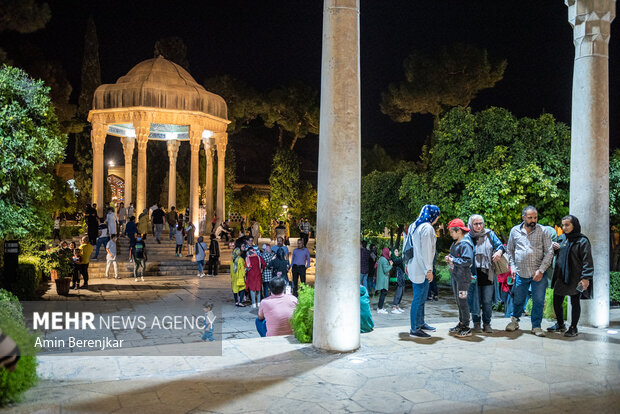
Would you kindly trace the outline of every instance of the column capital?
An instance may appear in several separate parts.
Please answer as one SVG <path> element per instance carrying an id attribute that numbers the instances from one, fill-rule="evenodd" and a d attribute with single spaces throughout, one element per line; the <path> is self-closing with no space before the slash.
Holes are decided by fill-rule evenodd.
<path id="1" fill-rule="evenodd" d="M 150 132 L 150 126 L 151 124 L 149 120 L 138 120 L 134 119 L 133 124 L 136 136 L 136 140 L 138 144 L 138 150 L 142 151 L 146 150 L 148 139 Z"/>
<path id="2" fill-rule="evenodd" d="M 614 20 L 616 12 L 616 0 L 565 0 L 565 3 L 568 7 L 568 18 L 569 22 L 574 29 L 573 36 L 575 48 L 575 59 L 588 56 L 593 56 L 608 57 L 608 45 L 610 38 L 610 24 Z"/>
<path id="3" fill-rule="evenodd" d="M 197 124 L 191 124 L 189 128 L 189 137 L 190 147 L 192 152 L 199 151 L 202 139 L 202 134 L 204 130 L 204 126 Z"/>
<path id="4" fill-rule="evenodd" d="M 225 132 L 217 132 L 213 134 L 213 138 L 214 138 L 216 144 L 219 146 L 220 143 L 222 143 L 226 144 L 228 141 L 228 134 Z"/>
<path id="5" fill-rule="evenodd" d="M 220 159 L 222 159 L 223 161 L 224 157 L 220 157 L 220 155 L 224 155 L 226 151 L 227 143 L 228 142 L 218 142 L 220 143 L 217 143 L 218 161 Z"/>
<path id="6" fill-rule="evenodd" d="M 121 141 L 123 147 L 123 151 L 125 159 L 127 159 L 131 160 L 133 157 L 133 153 L 135 146 L 135 141 L 136 141 L 135 137 L 123 137 L 122 136 Z"/>
<path id="7" fill-rule="evenodd" d="M 202 141 L 206 155 L 208 158 L 212 158 L 214 154 L 213 153 L 215 149 L 215 145 L 212 142 L 211 138 L 207 138 L 203 137 Z"/>
<path id="8" fill-rule="evenodd" d="M 176 163 L 177 156 L 178 154 L 178 150 L 180 146 L 180 141 L 176 140 L 168 140 L 167 143 L 167 150 L 170 161 L 171 162 L 175 161 L 174 162 Z"/>
<path id="9" fill-rule="evenodd" d="M 105 142 L 106 134 L 107 130 L 106 125 L 102 123 L 97 122 L 92 124 L 91 135 L 91 143 L 94 151 L 98 152 L 103 150 Z"/>

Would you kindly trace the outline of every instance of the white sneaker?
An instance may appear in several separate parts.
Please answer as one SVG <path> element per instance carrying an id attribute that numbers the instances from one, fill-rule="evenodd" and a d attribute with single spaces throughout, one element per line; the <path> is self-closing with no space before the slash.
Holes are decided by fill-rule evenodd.
<path id="1" fill-rule="evenodd" d="M 539 327 L 532 329 L 531 333 L 538 337 L 545 337 L 546 335 L 544 331 Z"/>
<path id="2" fill-rule="evenodd" d="M 142 275 L 141 280 L 143 282 L 144 282 L 144 278 Z"/>
<path id="3" fill-rule="evenodd" d="M 399 314 L 404 312 L 399 308 L 393 308 L 391 311 L 391 313 L 395 314 Z"/>
<path id="4" fill-rule="evenodd" d="M 379 314 L 388 314 L 388 311 L 386 309 L 382 308 L 380 309 L 378 309 L 377 312 Z"/>
<path id="5" fill-rule="evenodd" d="M 137 282 L 138 280 L 137 276 L 134 281 Z"/>
<path id="6" fill-rule="evenodd" d="M 515 317 L 511 317 L 511 322 L 506 326 L 505 330 L 509 332 L 515 331 L 519 329 L 519 325 L 518 321 Z"/>
<path id="7" fill-rule="evenodd" d="M 206 274 L 202 273 L 198 275 L 199 278 L 203 278 L 206 276 L 204 275 Z"/>

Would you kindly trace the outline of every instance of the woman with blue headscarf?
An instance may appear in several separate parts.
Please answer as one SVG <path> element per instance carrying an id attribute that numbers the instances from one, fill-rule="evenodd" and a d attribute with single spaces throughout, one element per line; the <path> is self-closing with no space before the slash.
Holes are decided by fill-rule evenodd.
<path id="1" fill-rule="evenodd" d="M 433 331 L 437 330 L 424 322 L 424 305 L 428 295 L 429 283 L 433 278 L 433 264 L 436 247 L 436 238 L 434 226 L 440 216 L 440 209 L 434 205 L 424 205 L 416 221 L 409 226 L 404 242 L 403 251 L 403 260 L 406 265 L 406 270 L 409 278 L 413 284 L 413 299 L 410 312 L 411 325 L 410 336 L 416 338 L 431 338 L 427 331 Z"/>

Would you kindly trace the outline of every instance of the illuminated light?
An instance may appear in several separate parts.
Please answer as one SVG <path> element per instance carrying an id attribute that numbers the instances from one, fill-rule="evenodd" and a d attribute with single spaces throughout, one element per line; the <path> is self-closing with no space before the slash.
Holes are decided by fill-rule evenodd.
<path id="1" fill-rule="evenodd" d="M 619 333 L 618 332 L 617 330 L 608 330 L 607 333 L 611 335 L 615 335 Z"/>
<path id="2" fill-rule="evenodd" d="M 135 129 L 127 129 L 127 137 L 134 138 L 136 137 Z"/>
<path id="3" fill-rule="evenodd" d="M 202 138 L 209 138 L 213 136 L 213 132 L 209 130 L 203 130 L 202 134 Z"/>
<path id="4" fill-rule="evenodd" d="M 113 161 L 109 161 L 109 165 L 110 167 L 114 167 L 114 165 L 115 165 Z"/>

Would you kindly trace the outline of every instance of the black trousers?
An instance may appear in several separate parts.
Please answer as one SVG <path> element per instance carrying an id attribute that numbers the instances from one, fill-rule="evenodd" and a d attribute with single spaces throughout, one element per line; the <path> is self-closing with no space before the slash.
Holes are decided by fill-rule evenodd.
<path id="1" fill-rule="evenodd" d="M 378 305 L 378 309 L 383 309 L 385 299 L 388 291 L 385 289 L 381 289 L 380 291 L 380 295 Z"/>
<path id="2" fill-rule="evenodd" d="M 78 286 L 79 284 L 79 275 L 81 274 L 85 285 L 88 285 L 89 276 L 88 273 L 88 268 L 89 264 L 88 263 L 86 264 L 77 264 L 74 268 L 73 275 L 73 279 L 72 281 L 73 285 Z"/>
<path id="3" fill-rule="evenodd" d="M 298 285 L 299 287 L 298 279 L 300 279 L 302 284 L 306 282 L 306 267 L 303 265 L 292 265 L 292 274 L 293 290 L 293 294 L 298 297 Z"/>
<path id="4" fill-rule="evenodd" d="M 217 276 L 218 270 L 218 257 L 214 256 L 215 257 L 210 257 L 208 263 L 208 274 L 211 275 Z"/>
<path id="5" fill-rule="evenodd" d="M 581 311 L 580 304 L 580 293 L 570 296 L 571 306 L 571 326 L 576 327 L 579 320 Z M 559 325 L 564 325 L 563 308 L 563 304 L 565 296 L 553 294 L 553 305 L 557 320 Z"/>
<path id="6" fill-rule="evenodd" d="M 300 238 L 302 239 L 304 243 L 304 247 L 307 247 L 308 242 L 309 238 L 309 234 L 308 233 L 300 232 Z"/>

